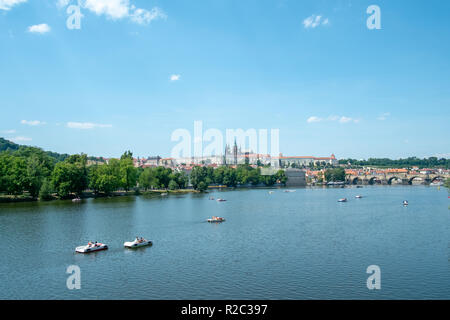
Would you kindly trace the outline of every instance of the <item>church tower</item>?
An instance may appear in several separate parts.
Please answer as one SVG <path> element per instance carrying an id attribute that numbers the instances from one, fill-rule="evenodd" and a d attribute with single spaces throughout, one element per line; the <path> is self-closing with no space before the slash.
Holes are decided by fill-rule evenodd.
<path id="1" fill-rule="evenodd" d="M 237 161 L 238 149 L 236 141 L 236 138 L 235 141 L 233 149 L 234 163 L 236 165 L 237 165 Z"/>

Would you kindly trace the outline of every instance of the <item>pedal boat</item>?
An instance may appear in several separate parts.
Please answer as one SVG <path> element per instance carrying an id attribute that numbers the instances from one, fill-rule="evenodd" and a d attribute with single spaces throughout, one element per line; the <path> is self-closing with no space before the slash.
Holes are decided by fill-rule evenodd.
<path id="1" fill-rule="evenodd" d="M 78 253 L 89 253 L 108 249 L 108 247 L 106 244 L 100 243 L 96 243 L 98 244 L 89 244 L 85 246 L 81 246 L 77 247 L 75 251 Z"/>
<path id="2" fill-rule="evenodd" d="M 131 248 L 135 248 L 147 246 L 151 246 L 153 242 L 145 239 L 143 240 L 139 240 L 135 239 L 134 241 L 130 242 L 126 242 L 124 243 L 124 247 Z"/>
<path id="3" fill-rule="evenodd" d="M 220 223 L 225 221 L 225 219 L 220 217 L 213 217 L 209 219 L 207 219 L 207 222 L 214 223 Z"/>
<path id="4" fill-rule="evenodd" d="M 347 198 L 341 198 L 343 199 L 339 199 L 338 202 L 347 202 Z"/>

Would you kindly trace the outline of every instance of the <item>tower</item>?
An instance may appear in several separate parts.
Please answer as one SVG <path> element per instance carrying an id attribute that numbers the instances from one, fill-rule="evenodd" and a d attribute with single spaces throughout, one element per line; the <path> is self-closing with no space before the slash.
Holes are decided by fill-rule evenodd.
<path id="1" fill-rule="evenodd" d="M 234 160 L 234 164 L 237 165 L 237 161 L 238 149 L 236 141 L 236 138 L 235 141 L 233 149 Z"/>

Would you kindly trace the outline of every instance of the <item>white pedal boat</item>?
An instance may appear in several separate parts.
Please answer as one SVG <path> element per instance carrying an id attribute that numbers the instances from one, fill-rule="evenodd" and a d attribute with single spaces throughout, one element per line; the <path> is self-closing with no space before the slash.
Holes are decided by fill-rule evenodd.
<path id="1" fill-rule="evenodd" d="M 152 245 L 152 241 L 146 240 L 137 240 L 137 239 L 131 242 L 126 242 L 124 243 L 124 247 L 131 248 L 136 248 L 146 246 L 150 246 Z"/>
<path id="2" fill-rule="evenodd" d="M 93 243 L 85 246 L 81 246 L 77 247 L 75 251 L 78 253 L 87 253 L 104 250 L 108 249 L 108 247 L 106 244 L 100 243 Z"/>
<path id="3" fill-rule="evenodd" d="M 217 223 L 224 222 L 225 220 L 224 218 L 218 217 L 212 217 L 214 218 L 207 219 L 207 222 L 213 223 Z"/>

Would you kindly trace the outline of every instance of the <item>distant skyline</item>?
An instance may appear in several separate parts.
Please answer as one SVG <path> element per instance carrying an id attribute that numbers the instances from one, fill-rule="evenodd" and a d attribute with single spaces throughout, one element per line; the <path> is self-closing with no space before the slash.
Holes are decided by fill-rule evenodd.
<path id="1" fill-rule="evenodd" d="M 80 29 L 67 29 L 67 7 L 79 3 L 74 0 L 0 0 L 0 110 L 0 136 L 20 144 L 32 145 L 60 153 L 85 153 L 95 156 L 116 157 L 130 149 L 137 158 L 154 155 L 169 156 L 176 143 L 171 141 L 171 132 L 181 128 L 193 132 L 194 121 L 203 121 L 204 131 L 215 127 L 225 133 L 225 129 L 280 129 L 280 151 L 285 155 L 328 156 L 334 153 L 337 158 L 363 158 L 450 157 L 450 42 L 450 3 L 436 0 L 426 2 L 323 0 L 300 1 L 292 0 L 219 0 L 215 1 L 149 0 L 84 0 Z M 368 5 L 377 4 L 381 10 L 381 30 L 369 30 L 366 25 Z"/>

